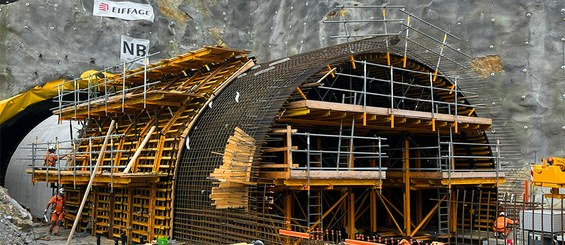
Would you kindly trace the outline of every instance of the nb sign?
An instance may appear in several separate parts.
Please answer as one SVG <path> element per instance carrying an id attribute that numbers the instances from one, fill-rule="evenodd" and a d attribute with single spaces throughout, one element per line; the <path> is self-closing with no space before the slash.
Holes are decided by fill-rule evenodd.
<path id="1" fill-rule="evenodd" d="M 139 39 L 126 36 L 122 35 L 120 44 L 121 48 L 120 55 L 120 60 L 125 61 L 129 61 L 137 59 L 135 63 L 143 64 L 144 60 L 143 58 L 148 54 L 150 41 L 145 39 Z"/>

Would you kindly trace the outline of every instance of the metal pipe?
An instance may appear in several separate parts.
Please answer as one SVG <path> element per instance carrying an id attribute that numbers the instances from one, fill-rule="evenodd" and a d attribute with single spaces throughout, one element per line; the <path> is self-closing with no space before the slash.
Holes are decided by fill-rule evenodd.
<path id="1" fill-rule="evenodd" d="M 378 5 L 347 5 L 343 4 L 345 5 L 336 5 L 335 8 L 386 8 L 397 8 L 401 9 L 406 7 L 403 5 L 390 5 L 386 4 Z"/>
<path id="2" fill-rule="evenodd" d="M 400 23 L 404 21 L 406 19 L 389 19 L 385 20 L 379 19 L 375 19 L 377 20 L 348 20 L 340 21 L 342 20 L 335 21 L 331 21 L 325 20 L 321 22 L 325 23 L 358 23 L 377 22 L 396 22 Z"/>
<path id="3" fill-rule="evenodd" d="M 293 135 L 308 136 L 326 137 L 335 138 L 339 138 L 343 137 L 347 138 L 351 138 L 353 137 L 359 139 L 380 140 L 385 140 L 388 138 L 376 137 L 357 136 L 346 136 L 334 135 L 326 134 L 308 133 L 292 133 Z"/>
<path id="4" fill-rule="evenodd" d="M 373 37 L 388 36 L 392 36 L 389 34 L 366 34 L 362 35 L 342 35 L 330 36 L 330 38 L 344 38 L 361 37 Z"/>
<path id="5" fill-rule="evenodd" d="M 412 14 L 407 12 L 401 8 L 400 7 L 400 11 L 405 14 L 422 22 L 427 25 L 440 31 L 447 34 L 448 35 L 453 37 L 457 39 L 457 40 L 461 40 L 462 39 L 454 35 L 449 32 L 442 29 L 420 18 Z"/>
<path id="6" fill-rule="evenodd" d="M 413 86 L 411 87 L 426 89 L 430 86 L 407 83 L 396 81 L 391 81 L 396 84 L 402 85 Z M 350 74 L 342 73 L 337 72 L 336 74 L 338 75 L 356 78 L 363 79 L 363 76 L 354 75 Z M 377 78 L 367 77 L 367 79 L 373 81 L 377 81 L 386 83 L 390 83 L 390 80 L 386 80 Z M 452 92 L 452 90 L 447 88 L 434 87 L 433 89 L 435 90 L 448 92 Z M 331 87 L 319 86 L 319 88 L 333 89 L 337 89 L 339 88 Z M 380 95 L 384 95 L 388 96 L 388 94 L 377 94 Z M 353 91 L 358 91 L 356 90 L 350 90 Z"/>
<path id="7" fill-rule="evenodd" d="M 361 93 L 360 91 L 354 90 L 344 89 L 331 87 L 319 86 L 318 88 L 322 89 L 338 91 L 347 92 L 357 93 Z M 394 98 L 406 100 L 409 100 L 423 102 L 432 102 L 432 100 L 418 98 L 414 98 L 402 96 L 394 96 Z M 484 104 L 465 104 L 463 105 L 459 104 L 460 107 L 473 108 L 484 108 Z M 379 96 L 384 97 L 392 97 L 388 94 L 383 94 L 370 92 L 366 92 L 367 95 Z M 439 101 L 435 101 L 435 105 L 440 104 L 450 106 L 455 104 L 451 102 Z"/>
<path id="8" fill-rule="evenodd" d="M 310 152 L 311 153 L 340 153 L 341 151 L 322 150 L 310 150 L 306 149 L 308 150 L 292 150 L 292 152 L 306 153 Z M 363 155 L 372 155 L 377 156 L 381 155 L 385 156 L 387 155 L 383 153 L 373 152 L 363 152 L 353 151 L 352 153 Z"/>

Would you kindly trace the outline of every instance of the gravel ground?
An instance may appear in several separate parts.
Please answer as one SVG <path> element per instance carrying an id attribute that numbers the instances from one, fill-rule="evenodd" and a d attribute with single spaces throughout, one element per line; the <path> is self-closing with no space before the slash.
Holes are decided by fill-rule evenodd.
<path id="1" fill-rule="evenodd" d="M 49 226 L 47 223 L 39 221 L 35 223 L 32 220 L 32 215 L 11 197 L 5 188 L 0 187 L 0 245 L 29 244 L 35 244 L 52 245 L 65 244 L 70 231 L 69 229 L 60 229 L 60 235 L 56 236 L 49 234 Z M 96 237 L 83 234 L 75 234 L 71 244 L 85 245 L 88 244 L 96 244 Z M 101 244 L 114 244 L 114 241 L 105 238 L 101 238 Z"/>
<path id="2" fill-rule="evenodd" d="M 44 223 L 34 224 L 33 231 L 31 236 L 34 240 L 28 244 L 47 245 L 60 245 L 65 244 L 69 234 L 70 229 L 60 229 L 60 234 L 56 236 L 49 234 L 48 230 L 49 228 L 48 224 Z M 89 235 L 82 237 L 80 233 L 78 234 L 75 233 L 71 244 L 75 245 L 79 245 L 96 244 L 96 237 Z M 101 238 L 101 245 L 107 245 L 114 244 L 114 241 L 110 240 L 106 238 Z"/>

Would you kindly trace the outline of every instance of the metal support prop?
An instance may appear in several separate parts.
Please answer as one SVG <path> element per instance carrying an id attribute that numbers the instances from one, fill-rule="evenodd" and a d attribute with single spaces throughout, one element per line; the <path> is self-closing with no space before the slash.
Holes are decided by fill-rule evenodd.
<path id="1" fill-rule="evenodd" d="M 146 52 L 144 59 L 144 91 L 143 89 L 144 96 L 143 103 L 144 109 L 146 108 L 147 92 L 147 67 L 148 61 L 147 54 Z"/>
<path id="2" fill-rule="evenodd" d="M 403 178 L 404 184 L 404 213 L 404 227 L 406 234 L 411 234 L 411 216 L 410 183 L 410 166 L 409 141 L 406 136 L 403 140 L 404 147 L 403 166 L 403 170 L 404 174 Z"/>
<path id="3" fill-rule="evenodd" d="M 432 124 L 432 131 L 434 132 L 436 131 L 435 118 L 435 113 L 434 96 L 434 88 L 433 83 L 432 74 L 430 71 L 429 75 L 430 87 L 430 94 L 431 106 Z"/>
<path id="4" fill-rule="evenodd" d="M 382 141 L 380 137 L 378 139 L 378 150 L 379 154 L 378 156 L 379 174 L 379 183 L 380 189 L 379 187 L 379 192 L 382 192 L 382 183 L 383 185 L 382 176 Z"/>
<path id="5" fill-rule="evenodd" d="M 407 58 L 407 51 L 408 41 L 410 26 L 411 17 L 409 15 L 407 18 L 407 24 L 406 24 L 409 28 L 406 29 L 405 44 L 404 49 L 403 64 L 403 68 L 406 68 Z"/>
<path id="6" fill-rule="evenodd" d="M 393 66 L 390 66 L 390 98 L 391 102 L 390 119 L 390 127 L 393 128 L 394 128 L 394 81 L 393 74 L 394 76 L 393 70 Z"/>
<path id="7" fill-rule="evenodd" d="M 384 35 L 388 35 L 387 23 L 386 18 L 386 5 L 383 5 L 382 10 L 383 21 L 384 27 Z M 385 43 L 387 52 L 386 55 L 387 61 L 387 65 L 391 65 L 390 59 L 390 55 L 389 42 L 387 38 L 385 41 Z"/>
<path id="8" fill-rule="evenodd" d="M 126 62 L 124 62 L 123 67 L 122 84 L 122 106 L 121 104 L 122 113 L 125 112 L 125 103 L 126 85 Z"/>
<path id="9" fill-rule="evenodd" d="M 94 170 L 91 174 L 89 182 L 86 189 L 80 206 L 76 216 L 71 230 L 70 231 L 68 238 L 65 245 L 69 245 L 72 238 L 74 232 L 79 221 L 84 207 L 87 199 L 99 166 L 101 164 L 106 147 L 112 131 L 113 131 L 114 126 L 115 122 L 113 119 L 111 122 L 99 154 L 98 157 Z"/>
<path id="10" fill-rule="evenodd" d="M 37 145 L 38 138 L 36 135 L 36 139 L 34 143 L 32 143 L 32 177 L 32 184 L 34 184 L 36 163 Z M 48 175 L 49 174 L 45 175 L 48 176 Z"/>
<path id="11" fill-rule="evenodd" d="M 354 140 L 355 122 L 355 117 L 353 116 L 352 118 L 351 133 L 350 139 L 349 154 L 348 168 L 351 169 L 354 167 L 354 155 L 353 151 L 354 145 Z"/>
<path id="12" fill-rule="evenodd" d="M 443 53 L 445 45 L 446 45 L 447 33 L 445 33 L 444 36 L 443 41 L 440 47 L 440 52 L 438 58 L 438 59 L 434 73 L 433 81 L 436 81 L 438 72 L 439 71 L 439 67 L 442 56 L 443 58 Z"/>
<path id="13" fill-rule="evenodd" d="M 59 161 L 56 161 L 57 175 L 58 186 L 61 182 L 61 178 L 60 161 L 60 145 L 58 139 L 58 137 L 55 137 L 56 156 L 56 159 Z"/>
<path id="14" fill-rule="evenodd" d="M 367 114 L 366 110 L 367 104 L 367 65 L 365 60 L 363 63 L 363 74 L 364 72 L 363 79 L 363 126 L 366 126 L 367 122 Z"/>
<path id="15" fill-rule="evenodd" d="M 87 115 L 87 119 L 90 119 L 90 115 L 91 101 L 90 102 L 91 96 L 91 81 L 90 77 L 88 77 L 87 86 L 87 110 L 88 114 Z"/>

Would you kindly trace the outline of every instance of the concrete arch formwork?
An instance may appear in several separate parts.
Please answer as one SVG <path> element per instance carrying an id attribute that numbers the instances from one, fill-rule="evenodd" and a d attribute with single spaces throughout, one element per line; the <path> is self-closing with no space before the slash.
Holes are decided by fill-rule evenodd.
<path id="1" fill-rule="evenodd" d="M 263 174 L 260 165 L 270 162 L 267 148 L 276 144 L 279 139 L 272 138 L 273 129 L 282 125 L 291 124 L 280 121 L 283 114 L 285 105 L 295 97 L 300 97 L 297 88 L 322 70 L 338 66 L 349 62 L 350 57 L 368 56 L 372 54 L 387 54 L 402 58 L 404 50 L 400 36 L 389 36 L 382 38 L 373 38 L 334 46 L 259 65 L 251 69 L 228 85 L 212 102 L 193 125 L 188 135 L 187 148 L 183 149 L 183 155 L 176 169 L 173 225 L 173 235 L 176 239 L 199 244 L 223 244 L 260 239 L 271 244 L 279 244 L 292 242 L 279 235 L 279 229 L 290 229 L 305 233 L 312 232 L 308 217 L 295 215 L 298 211 L 286 211 L 285 204 L 295 205 L 306 199 L 296 196 L 301 194 L 299 189 L 276 185 L 272 178 Z M 219 208 L 212 198 L 212 193 L 218 182 L 217 174 L 230 150 L 227 145 L 233 137 L 253 142 L 247 154 L 247 182 L 239 186 L 243 198 L 234 198 L 244 203 L 231 203 Z M 410 61 L 423 66 L 432 71 L 434 61 L 421 57 L 420 53 L 408 49 L 407 57 Z M 356 203 L 355 194 L 363 191 L 349 187 L 347 203 Z M 457 74 L 459 67 L 445 66 L 438 74 Z M 404 221 L 404 230 L 400 229 L 403 236 L 411 236 L 410 219 Z M 282 201 L 291 195 L 295 194 L 296 201 Z M 448 85 L 453 83 L 450 78 L 444 78 Z M 403 212 L 408 214 L 411 209 L 409 205 Z M 326 209 L 332 205 L 322 204 Z M 483 140 L 488 141 L 483 131 Z M 244 131 L 239 136 L 237 131 Z M 270 211 L 274 209 L 283 209 L 278 211 Z M 473 111 L 469 116 L 477 114 Z M 465 104 L 471 104 L 465 99 Z"/>

